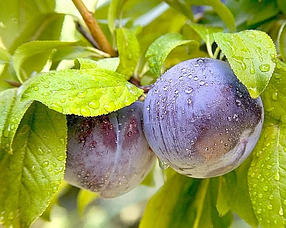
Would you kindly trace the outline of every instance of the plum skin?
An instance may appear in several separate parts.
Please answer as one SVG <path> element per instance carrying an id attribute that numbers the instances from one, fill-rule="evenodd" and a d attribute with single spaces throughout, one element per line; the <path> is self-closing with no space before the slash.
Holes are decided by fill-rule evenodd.
<path id="1" fill-rule="evenodd" d="M 142 121 L 143 113 L 142 114 L 143 102 L 137 101 L 131 105 L 110 114 L 96 117 L 84 117 L 72 115 L 68 117 L 68 132 L 67 155 L 65 180 L 72 185 L 98 193 L 105 198 L 112 198 L 123 194 L 131 190 L 141 183 L 153 166 L 155 159 L 155 155 L 151 150 L 147 142 L 142 129 L 143 125 Z"/>
<path id="2" fill-rule="evenodd" d="M 207 178 L 219 176 L 228 173 L 240 165 L 248 156 L 255 146 L 259 138 L 263 124 L 264 112 L 261 99 L 252 99 L 246 88 L 235 76 L 228 63 L 218 60 L 206 58 L 196 58 L 179 63 L 164 73 L 156 82 L 146 96 L 143 112 L 144 132 L 151 148 L 161 161 L 166 163 L 177 172 L 195 178 Z"/>

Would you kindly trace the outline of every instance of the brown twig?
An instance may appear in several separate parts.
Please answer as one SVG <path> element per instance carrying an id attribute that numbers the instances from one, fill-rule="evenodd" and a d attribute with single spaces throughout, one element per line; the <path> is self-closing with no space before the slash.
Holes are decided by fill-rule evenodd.
<path id="1" fill-rule="evenodd" d="M 93 38 L 98 45 L 101 50 L 111 55 L 111 56 L 115 56 L 116 54 L 114 50 L 109 43 L 107 39 L 99 26 L 92 13 L 90 12 L 82 1 L 83 0 L 72 0 L 74 4 L 82 16 Z"/>

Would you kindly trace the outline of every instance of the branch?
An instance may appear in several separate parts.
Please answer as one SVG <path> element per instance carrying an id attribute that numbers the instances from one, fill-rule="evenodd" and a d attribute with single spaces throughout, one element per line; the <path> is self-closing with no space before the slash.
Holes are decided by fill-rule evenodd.
<path id="1" fill-rule="evenodd" d="M 112 56 L 116 56 L 116 54 L 115 52 L 109 43 L 107 39 L 99 26 L 97 22 L 94 18 L 92 13 L 89 11 L 88 10 L 82 1 L 83 0 L 72 0 L 74 4 L 82 16 L 93 38 L 98 45 L 101 50 L 111 55 Z"/>
<path id="2" fill-rule="evenodd" d="M 95 41 L 93 37 L 92 37 L 90 33 L 88 33 L 78 21 L 75 22 L 77 30 L 92 44 L 95 48 L 100 49 L 98 45 Z"/>

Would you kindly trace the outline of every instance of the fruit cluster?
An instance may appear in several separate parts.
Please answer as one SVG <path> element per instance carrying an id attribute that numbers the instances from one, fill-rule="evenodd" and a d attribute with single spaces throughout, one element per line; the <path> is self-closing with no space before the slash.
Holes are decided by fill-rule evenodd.
<path id="1" fill-rule="evenodd" d="M 257 142 L 262 128 L 264 113 L 261 99 L 252 99 L 246 88 L 235 76 L 228 63 L 219 60 L 204 58 L 199 58 L 183 62 L 166 71 L 156 82 L 146 96 L 144 103 L 138 101 L 133 104 L 118 111 L 105 116 L 85 118 L 76 116 L 68 116 L 68 123 L 69 128 L 68 137 L 66 180 L 72 184 L 98 193 L 104 197 L 115 197 L 133 189 L 143 180 L 153 166 L 155 156 L 179 173 L 196 178 L 207 178 L 222 175 L 238 167 L 250 154 Z"/>

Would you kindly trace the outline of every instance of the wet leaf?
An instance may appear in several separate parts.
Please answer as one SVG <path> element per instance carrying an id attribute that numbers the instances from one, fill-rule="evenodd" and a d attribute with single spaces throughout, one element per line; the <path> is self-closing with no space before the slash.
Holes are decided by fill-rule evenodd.
<path id="1" fill-rule="evenodd" d="M 193 40 L 184 40 L 182 36 L 183 35 L 181 35 L 177 33 L 169 33 L 160 37 L 151 44 L 146 53 L 145 56 L 148 59 L 150 70 L 154 75 L 158 77 L 160 75 L 161 71 L 161 67 L 163 66 L 164 62 L 168 55 L 172 50 L 178 46 L 189 43 L 194 46 L 198 46 L 197 42 Z"/>
<path id="2" fill-rule="evenodd" d="M 264 91 L 261 95 L 261 96 L 266 114 L 279 121 L 279 120 L 284 123 L 286 123 L 286 90 L 285 92 L 286 84 L 286 65 L 283 61 L 277 60 L 276 63 L 276 67 L 270 81 L 268 85 Z"/>
<path id="3" fill-rule="evenodd" d="M 73 114 L 85 116 L 96 116 L 106 114 L 129 105 L 138 99 L 138 98 L 143 92 L 142 90 L 125 80 L 124 76 L 115 72 L 106 69 L 98 68 L 92 68 L 90 69 L 54 71 L 52 71 L 34 76 L 23 85 L 23 100 L 37 100 L 48 106 L 49 108 L 65 114 Z"/>
<path id="4" fill-rule="evenodd" d="M 279 50 L 282 57 L 285 63 L 286 59 L 286 25 L 285 27 L 286 23 L 285 21 L 281 26 L 280 31 L 279 29 L 278 44 Z"/>
<path id="5" fill-rule="evenodd" d="M 216 42 L 226 56 L 231 67 L 235 74 L 238 78 L 248 89 L 250 94 L 253 98 L 257 98 L 263 91 L 266 87 L 271 77 L 275 67 L 275 63 L 273 61 L 276 55 L 276 51 L 275 46 L 271 38 L 265 33 L 261 31 L 250 30 L 246 30 L 241 32 L 232 34 L 228 33 L 215 33 L 214 36 Z"/>
<path id="6" fill-rule="evenodd" d="M 118 72 L 126 76 L 126 79 L 129 80 L 134 72 L 139 60 L 140 56 L 140 48 L 139 43 L 135 34 L 128 29 L 124 28 L 118 28 L 120 29 L 116 29 L 116 39 L 120 61 L 118 66 L 117 71 Z"/>
<path id="7" fill-rule="evenodd" d="M 20 99 L 20 95 L 17 89 L 10 89 L 4 91 L 0 93 L 0 109 L 2 114 L 0 118 L 0 151 L 6 152 L 13 153 L 12 144 L 18 127 L 22 118 L 32 102 L 30 101 L 21 102 Z"/>
<path id="8" fill-rule="evenodd" d="M 265 228 L 276 227 L 284 227 L 285 223 L 286 211 L 286 177 L 285 173 L 286 165 L 286 158 L 285 154 L 286 150 L 286 128 L 285 124 L 277 124 L 268 119 L 265 122 L 260 139 L 253 152 L 253 160 L 249 169 L 248 176 L 250 196 L 255 214 L 261 226 Z"/>
<path id="9" fill-rule="evenodd" d="M 26 113 L 19 127 L 13 143 L 13 154 L 0 152 L 0 218 L 5 227 L 19 227 L 28 228 L 46 209 L 60 185 L 64 175 L 66 151 L 66 120 L 65 116 L 49 109 L 43 105 L 35 102 Z"/>

